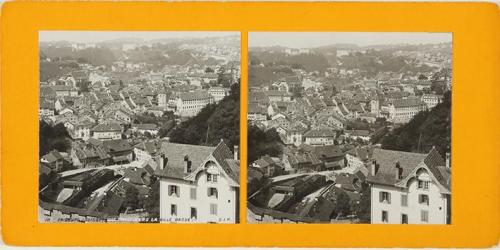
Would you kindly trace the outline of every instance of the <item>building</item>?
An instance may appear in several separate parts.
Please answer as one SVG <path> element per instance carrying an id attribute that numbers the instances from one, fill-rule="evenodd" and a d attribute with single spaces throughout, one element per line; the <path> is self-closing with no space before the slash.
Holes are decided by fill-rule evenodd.
<path id="1" fill-rule="evenodd" d="M 268 177 L 272 177 L 279 173 L 280 168 L 277 163 L 280 160 L 275 160 L 271 157 L 267 155 L 265 155 L 258 159 L 252 163 L 252 167 L 253 167 L 260 170 L 264 176 Z"/>
<path id="2" fill-rule="evenodd" d="M 52 151 L 45 155 L 41 158 L 41 162 L 44 163 L 50 167 L 53 171 L 57 172 L 61 171 L 62 168 L 64 164 L 64 157 L 56 150 L 52 150 Z"/>
<path id="3" fill-rule="evenodd" d="M 177 112 L 179 116 L 184 117 L 191 117 L 196 115 L 200 112 L 202 108 L 209 104 L 214 103 L 214 98 L 206 91 L 196 91 L 190 92 L 180 93 L 180 94 L 177 100 Z"/>
<path id="4" fill-rule="evenodd" d="M 428 109 L 432 109 L 434 107 L 439 103 L 441 102 L 441 97 L 437 95 L 433 94 L 424 94 L 423 96 L 422 94 L 421 101 L 424 102 L 426 104 Z"/>
<path id="5" fill-rule="evenodd" d="M 427 104 L 417 98 L 409 98 L 407 99 L 399 99 L 392 101 L 389 107 L 389 121 L 396 123 L 407 123 L 418 113 L 427 109 Z"/>
<path id="6" fill-rule="evenodd" d="M 71 136 L 73 139 L 77 139 L 88 140 L 90 137 L 91 131 L 91 127 L 94 125 L 91 123 L 78 123 L 80 124 L 75 124 L 72 130 L 69 131 Z"/>
<path id="7" fill-rule="evenodd" d="M 312 145 L 333 145 L 336 134 L 335 132 L 329 129 L 315 129 L 307 132 L 302 136 L 305 138 L 305 144 Z"/>
<path id="8" fill-rule="evenodd" d="M 115 123 L 102 123 L 104 124 L 99 124 L 95 126 L 91 129 L 92 137 L 99 140 L 112 140 L 121 139 L 122 128 L 119 124 Z"/>
<path id="9" fill-rule="evenodd" d="M 445 166 L 445 161 L 434 148 L 427 154 L 414 153 L 379 149 L 374 149 L 372 162 L 369 165 L 370 172 L 368 176 L 367 180 L 371 185 L 371 223 L 375 224 L 385 223 L 392 224 L 450 224 L 450 201 L 451 197 L 450 186 L 450 181 L 451 169 Z"/>
<path id="10" fill-rule="evenodd" d="M 64 85 L 55 85 L 51 87 L 56 93 L 57 96 L 76 96 L 78 95 L 78 91 L 70 86 Z"/>
<path id="11" fill-rule="evenodd" d="M 155 173 L 160 179 L 160 220 L 164 223 L 238 223 L 239 219 L 239 162 L 233 155 L 225 143 L 221 141 L 216 147 L 169 143 L 164 143 L 161 148 L 161 154 L 160 166 Z"/>
<path id="12" fill-rule="evenodd" d="M 267 119 L 267 109 L 264 107 L 257 105 L 259 104 L 253 103 L 249 103 L 248 106 L 247 116 L 247 120 L 253 122 L 266 121 Z"/>
<path id="13" fill-rule="evenodd" d="M 221 87 L 211 87 L 208 91 L 211 96 L 213 96 L 214 100 L 216 103 L 223 99 L 224 97 L 229 95 L 229 89 L 228 89 Z"/>

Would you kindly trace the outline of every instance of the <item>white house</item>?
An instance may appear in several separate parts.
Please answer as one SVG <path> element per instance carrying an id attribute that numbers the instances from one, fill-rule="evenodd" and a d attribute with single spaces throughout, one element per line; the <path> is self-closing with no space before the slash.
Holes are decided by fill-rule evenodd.
<path id="1" fill-rule="evenodd" d="M 329 129 L 314 129 L 305 133 L 303 136 L 305 139 L 305 144 L 312 145 L 332 145 L 334 144 L 334 140 L 336 135 L 335 132 Z"/>
<path id="2" fill-rule="evenodd" d="M 266 108 L 262 107 L 255 103 L 252 103 L 248 104 L 247 116 L 247 120 L 253 122 L 259 122 L 266 121 L 267 119 L 267 115 Z"/>
<path id="3" fill-rule="evenodd" d="M 427 106 L 427 108 L 431 109 L 437 105 L 439 103 L 440 103 L 442 98 L 440 96 L 433 94 L 424 94 L 423 96 L 422 94 L 421 101 L 424 102 Z"/>
<path id="4" fill-rule="evenodd" d="M 197 91 L 193 92 L 187 92 L 181 93 L 177 101 L 177 112 L 179 116 L 186 117 L 191 117 L 197 115 L 201 110 L 205 106 L 214 102 L 214 98 L 206 91 Z"/>
<path id="5" fill-rule="evenodd" d="M 162 154 L 160 168 L 155 172 L 160 179 L 160 219 L 162 223 L 237 223 L 239 219 L 239 160 L 233 159 L 231 151 L 222 140 L 216 147 L 210 147 L 184 144 L 164 143 L 161 148 Z"/>
<path id="6" fill-rule="evenodd" d="M 427 154 L 414 153 L 379 149 L 374 149 L 373 154 L 373 160 L 370 164 L 370 171 L 367 180 L 371 185 L 371 224 L 378 224 L 384 223 L 393 224 L 450 224 L 450 197 L 451 199 L 450 183 L 451 169 L 447 167 L 445 161 L 434 148 Z"/>
<path id="7" fill-rule="evenodd" d="M 229 89 L 221 87 L 211 87 L 208 91 L 211 96 L 213 96 L 214 100 L 216 103 L 223 99 L 224 97 L 229 95 Z"/>
<path id="8" fill-rule="evenodd" d="M 416 114 L 427 109 L 427 105 L 421 100 L 417 98 L 409 98 L 407 99 L 398 99 L 393 101 L 389 108 L 389 121 L 396 123 L 406 123 L 410 121 Z"/>
<path id="9" fill-rule="evenodd" d="M 94 127 L 91 129 L 92 137 L 99 140 L 112 140 L 121 139 L 121 137 L 122 129 L 120 125 L 115 123 L 102 123 L 104 124 L 99 124 Z"/>

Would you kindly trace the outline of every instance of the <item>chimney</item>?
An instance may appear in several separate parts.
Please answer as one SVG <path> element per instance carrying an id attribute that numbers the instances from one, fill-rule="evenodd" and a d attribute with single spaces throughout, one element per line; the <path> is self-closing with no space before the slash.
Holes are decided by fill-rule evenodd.
<path id="1" fill-rule="evenodd" d="M 238 160 L 239 158 L 239 146 L 235 145 L 233 151 L 234 149 L 234 160 Z"/>
<path id="2" fill-rule="evenodd" d="M 395 167 L 397 171 L 396 176 L 398 180 L 401 180 L 402 179 L 403 171 L 402 166 L 401 168 L 400 163 L 401 162 L 397 161 L 396 160 Z"/>
<path id="3" fill-rule="evenodd" d="M 370 173 L 373 177 L 374 176 L 377 174 L 379 166 L 378 168 L 378 165 L 375 160 L 374 160 L 370 166 Z"/>
<path id="4" fill-rule="evenodd" d="M 189 156 L 187 155 L 184 156 L 185 165 L 186 167 L 185 166 L 185 171 L 186 173 L 190 173 L 192 171 L 191 166 L 191 161 L 189 160 Z"/>
<path id="5" fill-rule="evenodd" d="M 162 167 L 162 169 L 165 169 L 167 165 L 168 161 L 168 159 L 164 153 L 162 156 L 162 164 L 163 162 Z"/>

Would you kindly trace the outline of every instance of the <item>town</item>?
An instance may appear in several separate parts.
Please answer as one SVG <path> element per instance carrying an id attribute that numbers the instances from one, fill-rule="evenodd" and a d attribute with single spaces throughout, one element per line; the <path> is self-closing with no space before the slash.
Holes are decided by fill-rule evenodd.
<path id="1" fill-rule="evenodd" d="M 386 44 L 363 45 L 338 43 L 333 38 L 330 45 L 294 48 L 278 45 L 279 41 L 314 40 L 314 34 L 306 33 L 270 37 L 268 33 L 249 33 L 248 123 L 247 218 L 249 223 L 330 223 L 449 224 L 451 220 L 450 160 L 451 94 L 451 36 L 438 43 L 416 41 L 412 44 L 395 44 L 388 39 Z M 252 35 L 259 41 L 268 40 L 277 42 L 267 46 L 252 42 Z M 383 37 L 385 33 L 377 33 L 372 36 Z"/>
<path id="2" fill-rule="evenodd" d="M 240 39 L 238 33 L 219 32 L 185 32 L 185 34 L 164 32 L 118 32 L 68 32 L 62 36 L 55 32 L 42 32 L 40 40 L 40 95 L 39 118 L 40 122 L 39 217 L 40 222 L 129 222 L 160 223 L 239 223 L 239 107 L 240 57 Z M 80 41 L 70 40 L 73 36 L 87 39 Z M 100 36 L 113 38 L 99 40 Z"/>

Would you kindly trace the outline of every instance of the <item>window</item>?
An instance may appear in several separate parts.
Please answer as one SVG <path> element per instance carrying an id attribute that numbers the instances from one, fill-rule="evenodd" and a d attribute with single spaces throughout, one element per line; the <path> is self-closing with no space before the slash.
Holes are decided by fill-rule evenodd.
<path id="1" fill-rule="evenodd" d="M 211 187 L 209 188 L 208 189 L 208 195 L 209 197 L 213 197 L 218 198 L 218 193 L 216 188 Z"/>
<path id="2" fill-rule="evenodd" d="M 419 197 L 419 204 L 422 204 L 429 205 L 429 199 L 428 195 L 422 194 L 420 194 Z"/>
<path id="3" fill-rule="evenodd" d="M 390 204 L 390 193 L 386 192 L 380 192 L 379 195 L 379 200 L 381 203 L 385 203 Z"/>
<path id="4" fill-rule="evenodd" d="M 190 211 L 191 217 L 191 219 L 197 219 L 197 209 L 193 207 L 191 207 L 191 213 Z"/>
<path id="5" fill-rule="evenodd" d="M 179 187 L 174 185 L 170 185 L 169 184 L 168 189 L 169 196 L 174 196 L 179 197 Z"/>
<path id="6" fill-rule="evenodd" d="M 191 188 L 190 191 L 190 199 L 195 200 L 196 200 L 196 188 Z"/>
<path id="7" fill-rule="evenodd" d="M 386 211 L 382 211 L 382 219 L 381 217 L 382 221 L 383 222 L 387 223 L 388 221 L 388 212 Z"/>
<path id="8" fill-rule="evenodd" d="M 217 177 L 219 177 L 215 174 L 211 174 L 207 173 L 207 182 L 215 182 L 213 183 L 217 182 Z"/>
<path id="9" fill-rule="evenodd" d="M 401 197 L 401 206 L 407 207 L 408 205 L 408 195 L 404 194 L 402 194 Z"/>
<path id="10" fill-rule="evenodd" d="M 175 204 L 171 204 L 171 216 L 177 216 L 177 206 Z"/>
<path id="11" fill-rule="evenodd" d="M 408 215 L 406 214 L 402 214 L 401 217 L 401 224 L 408 224 Z"/>
<path id="12" fill-rule="evenodd" d="M 210 204 L 210 214 L 213 215 L 217 215 L 217 204 Z"/>
<path id="13" fill-rule="evenodd" d="M 430 182 L 426 181 L 419 180 L 418 183 L 418 189 L 422 189 L 427 190 L 429 189 L 429 183 Z"/>
<path id="14" fill-rule="evenodd" d="M 424 210 L 422 210 L 421 213 L 421 221 L 424 222 L 428 222 L 428 211 Z"/>

